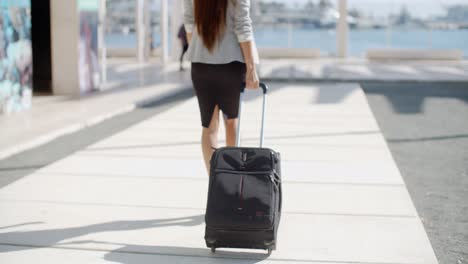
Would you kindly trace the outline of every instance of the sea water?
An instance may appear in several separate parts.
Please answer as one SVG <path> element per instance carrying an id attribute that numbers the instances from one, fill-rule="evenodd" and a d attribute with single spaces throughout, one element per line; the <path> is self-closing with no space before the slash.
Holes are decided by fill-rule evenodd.
<path id="1" fill-rule="evenodd" d="M 397 48 L 420 49 L 458 49 L 463 51 L 465 57 L 468 57 L 468 29 L 458 30 L 437 30 L 415 29 L 354 29 L 349 31 L 349 54 L 352 56 L 362 56 L 366 50 L 374 48 Z M 257 29 L 255 32 L 255 38 L 258 47 L 287 48 L 312 48 L 319 49 L 323 55 L 333 55 L 336 51 L 336 34 L 335 30 L 317 29 L 289 29 L 285 28 L 277 29 Z M 136 37 L 134 33 L 125 34 L 127 35 L 111 33 L 106 35 L 106 43 L 109 48 L 136 48 Z M 160 35 L 156 33 L 153 36 L 153 45 L 156 47 L 160 45 Z"/>

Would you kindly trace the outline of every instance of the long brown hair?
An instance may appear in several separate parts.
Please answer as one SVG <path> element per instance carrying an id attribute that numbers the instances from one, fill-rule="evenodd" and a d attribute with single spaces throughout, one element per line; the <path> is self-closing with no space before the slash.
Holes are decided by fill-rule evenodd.
<path id="1" fill-rule="evenodd" d="M 202 39 L 204 44 L 210 52 L 212 52 L 218 40 L 224 33 L 226 25 L 226 15 L 228 3 L 228 0 L 194 0 L 194 6 L 195 22 L 198 32 Z"/>

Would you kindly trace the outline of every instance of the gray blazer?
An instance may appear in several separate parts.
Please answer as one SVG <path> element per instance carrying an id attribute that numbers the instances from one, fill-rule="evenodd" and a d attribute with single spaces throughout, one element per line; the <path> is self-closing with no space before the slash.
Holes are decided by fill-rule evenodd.
<path id="1" fill-rule="evenodd" d="M 238 42 L 254 41 L 252 22 L 250 15 L 250 0 L 228 0 L 228 7 L 226 15 L 226 28 L 223 37 L 219 39 L 218 44 L 215 48 L 212 53 L 206 48 L 201 38 L 197 33 L 196 27 L 194 27 L 194 13 L 193 0 L 184 0 L 184 24 L 186 31 L 192 33 L 192 39 L 189 44 L 188 57 L 189 61 L 196 62 L 214 64 L 223 64 L 235 61 L 245 62 Z M 255 65 L 259 62 L 257 50 L 254 43 L 253 57 Z"/>

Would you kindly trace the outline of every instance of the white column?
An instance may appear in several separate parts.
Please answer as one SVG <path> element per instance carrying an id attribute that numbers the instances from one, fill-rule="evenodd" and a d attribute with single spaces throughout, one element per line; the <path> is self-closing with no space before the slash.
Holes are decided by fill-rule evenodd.
<path id="1" fill-rule="evenodd" d="M 79 51 L 78 47 L 79 43 L 79 28 L 78 1 L 51 0 L 51 36 L 52 58 L 52 77 L 53 93 L 60 95 L 76 95 L 80 94 L 79 77 Z"/>
<path id="2" fill-rule="evenodd" d="M 160 23 L 161 33 L 161 60 L 163 64 L 167 64 L 169 57 L 169 42 L 168 44 L 169 37 L 168 16 L 169 9 L 168 6 L 168 0 L 161 0 L 161 19 Z"/>
<path id="3" fill-rule="evenodd" d="M 260 10 L 261 12 L 260 8 L 260 4 L 259 6 L 260 2 L 257 0 L 255 0 L 251 2 L 252 6 L 251 4 L 251 11 L 252 15 L 254 18 L 258 18 L 261 15 Z"/>
<path id="4" fill-rule="evenodd" d="M 140 63 L 142 63 L 146 61 L 145 54 L 145 46 L 146 38 L 145 21 L 144 17 L 145 12 L 144 7 L 145 9 L 145 0 L 136 0 L 136 20 L 135 25 L 136 23 L 137 43 L 137 58 Z"/>
<path id="5" fill-rule="evenodd" d="M 107 49 L 105 41 L 106 21 L 106 0 L 100 0 L 99 17 L 98 39 L 98 47 L 100 59 L 101 73 L 101 84 L 102 84 L 106 83 L 107 79 Z"/>
<path id="6" fill-rule="evenodd" d="M 172 10 L 170 19 L 171 21 L 171 38 L 170 36 L 172 43 L 171 52 L 171 58 L 174 60 L 178 60 L 181 53 L 181 47 L 180 42 L 177 35 L 180 27 L 183 23 L 183 5 L 182 0 L 173 0 L 172 5 L 173 3 Z"/>
<path id="7" fill-rule="evenodd" d="M 152 1 L 150 0 L 144 0 L 144 27 L 145 31 L 144 42 L 144 55 L 145 61 L 148 61 L 151 55 L 151 43 L 153 40 L 153 31 L 151 25 L 151 15 Z"/>
<path id="8" fill-rule="evenodd" d="M 347 56 L 348 50 L 348 32 L 349 30 L 347 20 L 348 15 L 347 4 L 347 0 L 337 0 L 339 1 L 338 5 L 339 17 L 336 29 L 337 35 L 336 33 L 337 39 L 337 56 L 343 58 Z"/>

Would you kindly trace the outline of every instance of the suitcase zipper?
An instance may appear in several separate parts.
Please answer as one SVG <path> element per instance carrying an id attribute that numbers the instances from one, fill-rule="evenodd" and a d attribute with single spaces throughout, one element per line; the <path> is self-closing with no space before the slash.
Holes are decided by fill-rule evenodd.
<path id="1" fill-rule="evenodd" d="M 274 222 L 270 227 L 264 228 L 241 228 L 230 227 L 228 228 L 218 227 L 212 226 L 208 228 L 219 231 L 268 231 L 273 229 L 275 225 L 274 226 Z"/>
<path id="2" fill-rule="evenodd" d="M 239 205 L 238 210 L 242 210 L 243 208 L 243 195 L 244 175 L 241 175 L 240 179 L 239 188 Z"/>
<path id="3" fill-rule="evenodd" d="M 215 169 L 215 172 L 228 173 L 233 174 L 237 174 L 254 175 L 260 175 L 271 174 L 272 172 L 271 170 L 259 171 L 238 171 L 222 169 Z"/>

